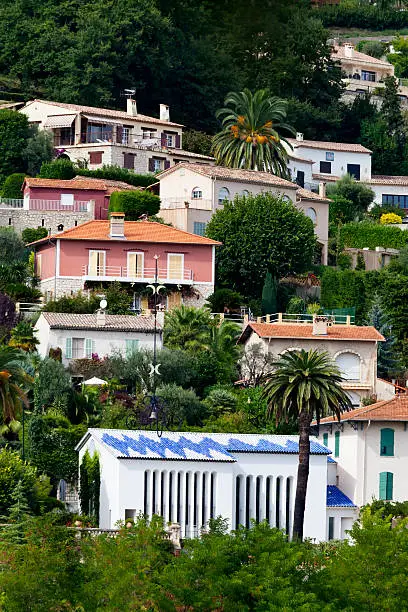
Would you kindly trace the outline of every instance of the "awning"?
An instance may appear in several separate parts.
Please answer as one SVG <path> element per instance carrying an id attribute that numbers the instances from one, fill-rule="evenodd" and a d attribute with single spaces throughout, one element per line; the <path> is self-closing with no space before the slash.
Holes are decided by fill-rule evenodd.
<path id="1" fill-rule="evenodd" d="M 73 115 L 56 115 L 48 116 L 46 121 L 44 124 L 44 128 L 63 128 L 71 126 L 76 116 L 75 114 Z"/>
<path id="2" fill-rule="evenodd" d="M 83 114 L 82 116 L 88 119 L 88 121 L 92 122 L 105 124 L 110 125 L 123 125 L 123 121 L 98 116 Z"/>
<path id="3" fill-rule="evenodd" d="M 83 382 L 83 385 L 92 386 L 102 386 L 107 384 L 107 381 L 104 380 L 97 377 L 91 377 L 93 378 L 86 380 L 88 381 Z"/>

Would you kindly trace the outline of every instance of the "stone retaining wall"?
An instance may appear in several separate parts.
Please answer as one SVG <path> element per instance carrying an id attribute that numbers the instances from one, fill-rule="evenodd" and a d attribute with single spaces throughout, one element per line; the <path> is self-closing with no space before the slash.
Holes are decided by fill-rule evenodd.
<path id="1" fill-rule="evenodd" d="M 21 233 L 24 229 L 29 228 L 45 227 L 53 234 L 58 233 L 58 226 L 62 223 L 64 231 L 65 230 L 93 219 L 93 212 L 70 212 L 29 210 L 9 208 L 10 209 L 0 209 L 0 226 L 4 227 L 13 227 L 17 233 Z"/>

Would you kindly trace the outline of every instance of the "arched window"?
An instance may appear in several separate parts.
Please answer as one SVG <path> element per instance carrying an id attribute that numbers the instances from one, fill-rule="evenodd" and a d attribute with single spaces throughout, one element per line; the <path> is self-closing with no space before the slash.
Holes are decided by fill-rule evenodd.
<path id="1" fill-rule="evenodd" d="M 335 359 L 336 363 L 340 370 L 342 376 L 345 380 L 350 381 L 360 381 L 360 365 L 361 361 L 359 356 L 354 353 L 348 352 L 338 354 Z"/>
<path id="2" fill-rule="evenodd" d="M 317 214 L 315 209 L 311 207 L 310 206 L 307 210 L 306 214 L 312 221 L 315 226 L 317 222 Z"/>
<path id="3" fill-rule="evenodd" d="M 202 191 L 200 187 L 195 187 L 192 191 L 192 199 L 201 199 L 202 197 Z"/>
<path id="4" fill-rule="evenodd" d="M 248 197 L 250 194 L 248 190 L 244 189 L 243 191 L 242 189 L 241 195 L 245 197 Z"/>
<path id="5" fill-rule="evenodd" d="M 230 199 L 230 194 L 229 190 L 225 187 L 223 187 L 219 189 L 218 194 L 218 204 L 220 205 L 224 204 L 225 200 L 229 201 L 228 200 Z"/>
<path id="6" fill-rule="evenodd" d="M 389 472 L 383 472 L 379 474 L 379 500 L 385 500 L 389 501 L 393 499 L 393 473 Z"/>
<path id="7" fill-rule="evenodd" d="M 390 428 L 383 428 L 380 432 L 380 456 L 394 456 L 394 430 Z"/>

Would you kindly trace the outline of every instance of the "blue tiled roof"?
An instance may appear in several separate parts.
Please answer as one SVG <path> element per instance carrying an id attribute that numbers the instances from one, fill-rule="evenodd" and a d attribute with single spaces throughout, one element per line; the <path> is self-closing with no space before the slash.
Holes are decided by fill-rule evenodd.
<path id="1" fill-rule="evenodd" d="M 109 451 L 117 457 L 128 458 L 153 459 L 170 459 L 218 461 L 236 462 L 235 453 L 273 453 L 298 454 L 298 436 L 241 434 L 224 434 L 181 432 L 164 432 L 159 439 L 154 431 L 92 429 L 88 432 L 107 447 Z M 312 439 L 310 443 L 311 454 L 329 454 L 330 450 Z"/>
<path id="2" fill-rule="evenodd" d="M 330 456 L 328 456 L 327 459 L 328 463 L 338 463 Z"/>
<path id="3" fill-rule="evenodd" d="M 356 506 L 337 486 L 333 485 L 328 485 L 327 488 L 327 504 L 326 502 L 327 507 L 346 507 L 355 508 Z"/>

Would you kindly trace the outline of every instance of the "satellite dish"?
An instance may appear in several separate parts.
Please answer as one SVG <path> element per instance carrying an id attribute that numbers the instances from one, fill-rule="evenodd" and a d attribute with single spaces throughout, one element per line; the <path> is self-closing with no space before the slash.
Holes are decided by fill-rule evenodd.
<path id="1" fill-rule="evenodd" d="M 102 309 L 106 309 L 107 305 L 107 303 L 106 299 L 101 299 L 100 304 L 100 308 Z"/>

